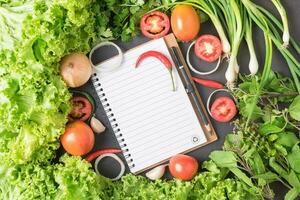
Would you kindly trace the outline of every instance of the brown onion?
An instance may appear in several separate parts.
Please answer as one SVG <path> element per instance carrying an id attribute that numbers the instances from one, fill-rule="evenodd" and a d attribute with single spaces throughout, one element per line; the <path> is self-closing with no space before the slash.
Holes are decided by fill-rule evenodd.
<path id="1" fill-rule="evenodd" d="M 81 53 L 72 53 L 62 58 L 61 64 L 60 67 L 60 73 L 67 86 L 74 88 L 75 87 L 79 87 L 85 84 L 89 79 L 92 73 L 92 69 L 91 64 L 87 56 Z"/>

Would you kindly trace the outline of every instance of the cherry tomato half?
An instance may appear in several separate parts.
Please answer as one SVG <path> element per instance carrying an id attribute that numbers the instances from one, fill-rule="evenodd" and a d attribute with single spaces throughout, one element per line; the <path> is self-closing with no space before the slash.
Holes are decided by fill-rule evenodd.
<path id="1" fill-rule="evenodd" d="M 71 112 L 68 117 L 69 121 L 71 122 L 77 120 L 85 121 L 90 118 L 90 117 L 92 113 L 93 107 L 90 101 L 86 98 L 82 96 L 73 96 L 71 100 L 72 104 L 73 107 Z"/>
<path id="2" fill-rule="evenodd" d="M 213 62 L 217 60 L 221 55 L 222 51 L 222 46 L 220 41 L 219 38 L 213 35 L 203 35 L 199 37 L 196 42 L 194 48 L 196 56 L 205 61 L 209 62 Z"/>
<path id="3" fill-rule="evenodd" d="M 155 11 L 144 15 L 141 20 L 140 23 L 140 27 L 143 34 L 145 36 L 149 38 L 155 38 L 153 39 L 159 38 L 164 36 L 169 32 L 170 28 L 170 24 L 169 17 L 165 14 L 159 11 Z"/>
<path id="4" fill-rule="evenodd" d="M 199 32 L 200 28 L 200 17 L 192 6 L 186 5 L 178 5 L 172 10 L 171 19 L 171 24 L 172 30 L 175 36 L 180 40 L 184 42 L 187 42 L 195 38 Z"/>
<path id="5" fill-rule="evenodd" d="M 196 175 L 198 168 L 198 163 L 196 159 L 190 156 L 186 155 L 179 154 L 177 155 L 172 157 L 169 162 L 169 168 L 171 175 L 178 179 L 183 180 L 190 180 Z"/>
<path id="6" fill-rule="evenodd" d="M 213 118 L 217 121 L 222 122 L 227 122 L 231 120 L 236 115 L 237 111 L 236 105 L 232 99 L 228 97 L 218 97 L 213 103 L 211 107 L 211 114 Z"/>
<path id="7" fill-rule="evenodd" d="M 60 137 L 60 140 L 64 148 L 68 153 L 72 155 L 79 156 L 86 154 L 90 151 L 91 151 L 94 145 L 95 137 L 94 139 L 94 134 L 91 128 L 86 124 L 82 121 L 76 121 L 70 123 L 66 126 L 64 134 Z"/>

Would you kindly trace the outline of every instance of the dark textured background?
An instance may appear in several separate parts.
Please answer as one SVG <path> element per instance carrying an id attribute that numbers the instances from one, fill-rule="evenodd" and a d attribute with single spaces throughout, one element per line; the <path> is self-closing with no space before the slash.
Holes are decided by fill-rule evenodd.
<path id="1" fill-rule="evenodd" d="M 105 132 L 96 136 L 96 144 L 93 151 L 110 147 L 118 147 L 117 143 L 106 116 L 97 96 L 91 82 L 89 82 L 80 89 L 90 93 L 97 101 L 97 109 L 96 116 L 104 123 L 107 128 Z M 197 158 L 201 162 L 207 159 L 210 152 L 217 149 L 221 149 L 226 134 L 231 131 L 232 127 L 227 123 L 218 123 L 212 120 L 213 125 L 215 128 L 219 138 L 217 141 L 191 153 L 189 155 Z M 300 5 L 300 0 L 284 0 L 281 2 L 285 5 L 289 19 L 290 31 L 292 36 L 300 43 L 300 15 L 299 11 Z M 255 28 L 254 33 L 254 38 L 256 50 L 260 65 L 262 67 L 264 60 L 264 44 L 262 32 Z M 100 170 L 104 175 L 114 177 L 118 172 L 119 168 L 117 163 L 110 159 L 104 159 L 101 165 Z M 280 53 L 276 50 L 274 51 L 273 64 L 273 69 L 286 75 L 289 75 L 288 67 Z M 241 68 L 241 72 L 248 74 L 248 59 L 249 59 L 247 47 L 243 42 L 240 48 L 238 59 Z M 140 36 L 127 43 L 116 41 L 116 43 L 121 47 L 124 52 L 133 47 L 149 40 Z M 227 63 L 223 62 L 223 64 L 217 72 L 209 76 L 203 76 L 202 78 L 217 80 L 221 82 L 225 83 L 225 79 L 224 75 Z M 279 183 L 277 183 L 272 185 L 273 189 L 276 194 L 276 199 L 283 199 L 287 190 Z M 97 55 L 95 59 L 103 60 L 112 56 L 116 53 L 113 49 L 106 48 L 105 50 L 97 52 Z M 200 34 L 211 33 L 216 34 L 214 27 L 210 22 L 202 23 Z M 206 103 L 207 97 L 214 90 L 197 85 L 197 87 L 202 97 L 203 102 Z M 273 7 L 268 0 L 256 0 L 257 3 L 266 7 L 274 11 Z M 181 50 L 185 55 L 189 43 L 180 43 Z M 201 63 L 201 67 L 209 69 L 210 65 L 206 65 L 205 63 Z M 196 59 L 192 59 L 196 65 L 198 61 Z M 168 173 L 165 177 L 169 177 Z"/>

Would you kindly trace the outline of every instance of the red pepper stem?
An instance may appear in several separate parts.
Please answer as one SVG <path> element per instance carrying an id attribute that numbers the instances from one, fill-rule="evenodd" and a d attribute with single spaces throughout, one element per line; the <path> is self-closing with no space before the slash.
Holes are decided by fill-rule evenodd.
<path id="1" fill-rule="evenodd" d="M 174 77 L 172 72 L 172 68 L 170 69 L 168 69 L 168 70 L 170 74 L 173 88 L 173 91 L 176 91 L 176 89 Z"/>

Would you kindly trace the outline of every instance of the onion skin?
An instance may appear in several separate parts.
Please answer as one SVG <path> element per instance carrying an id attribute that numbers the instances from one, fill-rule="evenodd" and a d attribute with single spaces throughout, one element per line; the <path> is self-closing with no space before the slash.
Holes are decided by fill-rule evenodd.
<path id="1" fill-rule="evenodd" d="M 79 87 L 85 84 L 89 79 L 92 73 L 92 69 L 91 64 L 87 56 L 81 53 L 72 53 L 62 58 L 62 60 L 60 66 L 60 73 L 63 79 L 67 85 L 68 86 L 72 88 L 77 87 Z"/>

